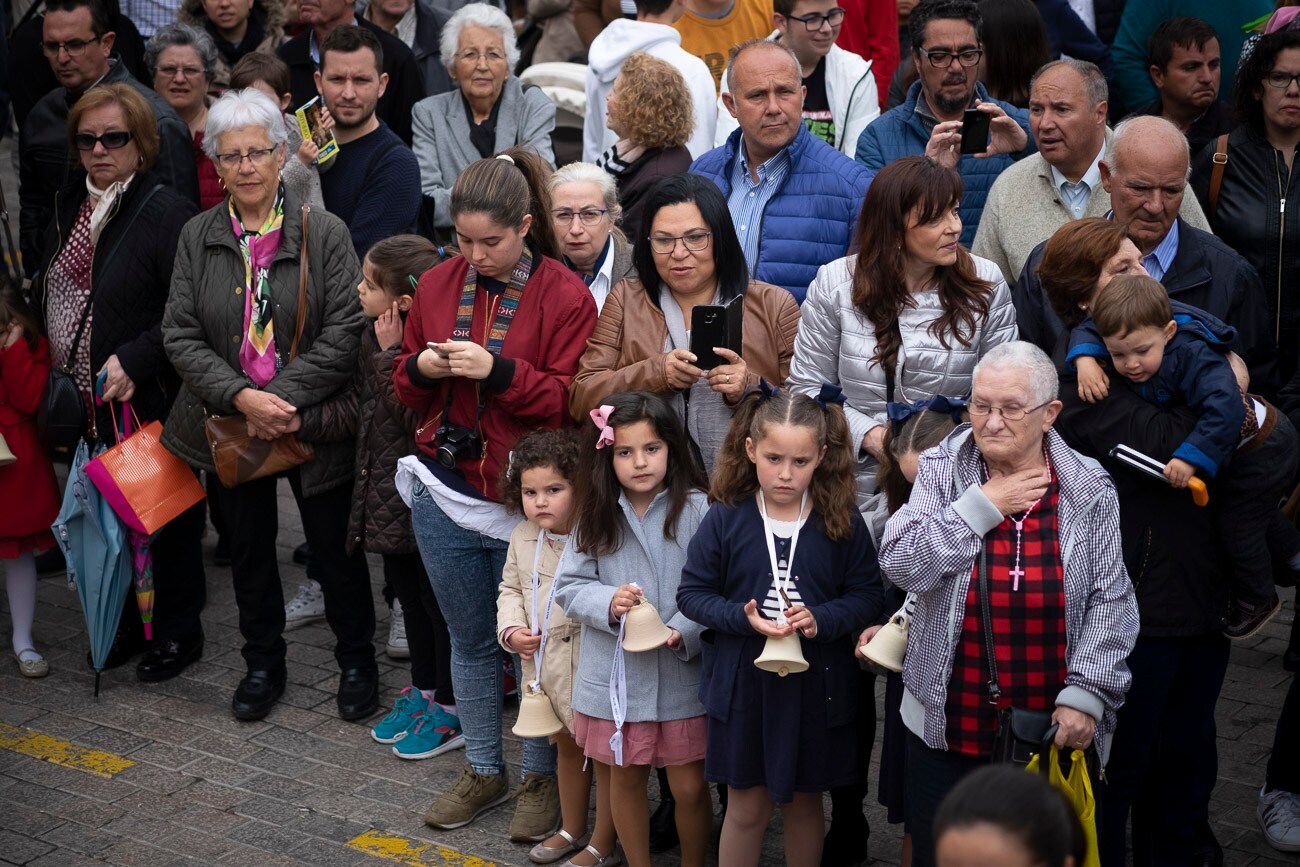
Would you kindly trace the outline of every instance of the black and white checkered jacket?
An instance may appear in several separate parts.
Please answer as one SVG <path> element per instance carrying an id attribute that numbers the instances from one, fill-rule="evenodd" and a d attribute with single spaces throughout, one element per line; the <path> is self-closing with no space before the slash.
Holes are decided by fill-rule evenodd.
<path id="1" fill-rule="evenodd" d="M 906 688 L 901 711 L 905 725 L 933 749 L 946 750 L 945 698 L 961 631 L 971 574 L 984 539 L 1004 518 L 981 490 L 980 459 L 969 425 L 961 425 L 940 445 L 921 456 L 916 482 L 909 502 L 889 519 L 879 553 L 880 567 L 892 583 L 916 595 L 917 603 L 910 624 L 903 676 Z M 1058 521 L 1066 600 L 1067 681 L 1054 703 L 1090 714 L 1097 722 L 1097 748 L 1104 762 L 1109 750 L 1109 735 L 1132 679 L 1125 660 L 1138 636 L 1139 622 L 1135 596 L 1121 556 L 1118 504 L 1112 480 L 1100 465 L 1070 449 L 1055 431 L 1048 431 L 1046 442 L 1059 487 Z"/>

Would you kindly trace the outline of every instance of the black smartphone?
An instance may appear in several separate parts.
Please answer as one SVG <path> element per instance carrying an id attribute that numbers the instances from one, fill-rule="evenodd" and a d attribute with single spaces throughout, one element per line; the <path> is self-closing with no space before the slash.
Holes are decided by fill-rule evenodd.
<path id="1" fill-rule="evenodd" d="M 991 115 L 976 109 L 966 109 L 963 114 L 963 119 L 960 150 L 960 154 L 979 154 L 987 151 L 989 138 Z"/>
<path id="2" fill-rule="evenodd" d="M 737 353 L 741 352 L 741 320 L 744 296 L 740 295 L 725 305 L 697 305 L 693 308 L 691 318 L 690 350 L 697 358 L 696 366 L 702 370 L 711 370 L 729 362 L 714 351 L 714 347 L 723 347 Z"/>

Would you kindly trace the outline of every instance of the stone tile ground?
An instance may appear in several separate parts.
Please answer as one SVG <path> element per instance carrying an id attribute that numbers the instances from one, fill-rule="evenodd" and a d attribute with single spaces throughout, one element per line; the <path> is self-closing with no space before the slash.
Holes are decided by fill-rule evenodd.
<path id="1" fill-rule="evenodd" d="M 44 681 L 24 680 L 7 656 L 0 660 L 0 721 L 125 757 L 136 763 L 109 780 L 10 751 L 0 750 L 0 863 L 30 865 L 290 865 L 381 864 L 382 860 L 346 847 L 347 842 L 373 829 L 455 850 L 440 857 L 425 853 L 429 863 L 474 864 L 469 855 L 502 865 L 526 865 L 525 848 L 506 841 L 509 808 L 497 809 L 466 829 L 440 834 L 422 824 L 426 804 L 454 781 L 464 759 L 461 751 L 423 762 L 402 762 L 369 739 L 366 725 L 339 721 L 333 705 L 337 679 L 328 627 L 316 624 L 288 633 L 290 685 L 277 709 L 265 721 L 241 724 L 228 714 L 229 697 L 243 670 L 229 570 L 208 567 L 205 658 L 174 681 L 153 685 L 137 683 L 132 666 L 106 673 L 100 698 L 92 699 L 93 676 L 84 665 L 84 625 L 76 596 L 62 577 L 40 581 L 36 639 L 54 670 Z M 1220 777 L 1212 807 L 1216 833 L 1228 852 L 1228 865 L 1300 864 L 1267 847 L 1257 827 L 1253 810 L 1289 676 L 1279 664 L 1294 611 L 1293 591 L 1287 591 L 1287 607 L 1260 637 L 1236 645 L 1218 710 Z M 376 638 L 385 703 L 407 684 L 406 665 L 389 661 L 381 652 L 388 621 L 377 560 L 372 566 L 372 585 L 381 622 Z M 300 520 L 283 484 L 279 560 L 288 596 L 305 577 L 291 561 L 292 548 L 301 540 Z M 899 837 L 870 797 L 871 853 L 880 863 L 897 863 Z M 778 825 L 768 833 L 766 864 L 781 864 Z M 508 758 L 518 758 L 519 741 L 507 734 Z M 674 867 L 678 859 L 668 854 L 655 862 Z M 0 608 L 0 622 L 8 624 L 7 608 Z"/>

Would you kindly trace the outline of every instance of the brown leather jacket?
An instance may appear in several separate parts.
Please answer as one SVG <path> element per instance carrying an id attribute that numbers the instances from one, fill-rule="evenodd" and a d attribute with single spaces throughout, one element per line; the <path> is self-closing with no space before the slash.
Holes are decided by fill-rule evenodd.
<path id="1" fill-rule="evenodd" d="M 582 419 L 608 395 L 627 390 L 643 390 L 664 394 L 671 392 L 666 379 L 664 345 L 668 331 L 661 309 L 653 303 L 640 279 L 628 278 L 617 283 L 607 298 L 569 390 L 569 407 L 574 418 Z M 785 288 L 752 280 L 747 289 L 744 307 L 741 354 L 748 367 L 746 389 L 757 384 L 760 376 L 773 385 L 783 384 L 789 370 L 800 314 L 798 304 Z"/>

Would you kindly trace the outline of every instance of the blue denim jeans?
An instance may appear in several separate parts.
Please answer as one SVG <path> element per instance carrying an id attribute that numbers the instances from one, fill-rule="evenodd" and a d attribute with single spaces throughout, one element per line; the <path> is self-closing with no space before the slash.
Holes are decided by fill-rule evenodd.
<path id="1" fill-rule="evenodd" d="M 476 773 L 496 775 L 505 772 L 502 743 L 502 699 L 504 680 L 500 646 L 496 639 L 496 601 L 509 544 L 456 525 L 435 503 L 425 487 L 416 482 L 412 506 L 413 530 L 434 592 L 445 617 L 450 632 L 452 677 L 460 721 L 466 740 L 466 758 Z M 545 738 L 524 739 L 523 771 L 550 775 L 556 772 L 556 750 Z"/>

